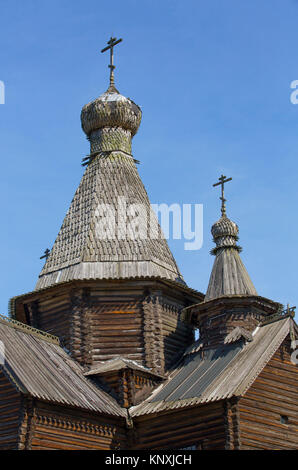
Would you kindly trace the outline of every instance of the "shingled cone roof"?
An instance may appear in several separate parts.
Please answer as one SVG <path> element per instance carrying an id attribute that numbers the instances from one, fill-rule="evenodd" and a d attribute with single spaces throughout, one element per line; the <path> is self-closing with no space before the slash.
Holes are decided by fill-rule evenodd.
<path id="1" fill-rule="evenodd" d="M 211 252 L 216 256 L 211 274 L 207 291 L 205 301 L 228 295 L 257 295 L 256 290 L 242 261 L 239 254 L 241 249 L 236 243 L 238 239 L 239 227 L 224 214 L 212 227 L 211 232 L 213 236 L 216 246 Z"/>
<path id="2" fill-rule="evenodd" d="M 40 274 L 36 289 L 40 289 L 54 284 L 77 279 L 116 279 L 138 277 L 159 277 L 184 282 L 169 247 L 160 230 L 156 217 L 151 208 L 149 199 L 136 167 L 136 163 L 131 154 L 131 138 L 137 131 L 141 118 L 141 109 L 129 99 L 119 94 L 116 89 L 110 89 L 94 101 L 84 106 L 81 117 L 83 129 L 86 133 L 91 145 L 89 164 L 72 201 L 52 250 Z M 125 212 L 128 216 L 127 220 L 131 227 L 138 225 L 139 237 L 132 236 L 130 227 L 123 236 L 120 218 Z M 105 225 L 104 220 L 108 213 L 115 215 L 115 225 L 110 221 Z"/>

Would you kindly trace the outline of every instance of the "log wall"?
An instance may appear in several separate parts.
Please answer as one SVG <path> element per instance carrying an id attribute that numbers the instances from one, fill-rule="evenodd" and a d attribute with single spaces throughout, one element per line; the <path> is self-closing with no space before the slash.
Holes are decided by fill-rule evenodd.
<path id="1" fill-rule="evenodd" d="M 22 417 L 22 400 L 21 395 L 17 392 L 15 388 L 0 370 L 0 450 L 15 450 L 18 448 L 19 438 L 19 428 Z"/>
<path id="2" fill-rule="evenodd" d="M 27 321 L 31 326 L 59 337 L 65 347 L 69 350 L 71 341 L 70 334 L 71 310 L 71 299 L 69 290 L 64 289 L 60 290 L 53 294 L 44 295 L 40 300 L 29 301 L 24 304 L 24 309 L 26 313 Z"/>
<path id="3" fill-rule="evenodd" d="M 151 369 L 154 373 L 162 374 L 176 361 L 181 353 L 194 339 L 192 326 L 187 325 L 179 320 L 181 310 L 189 303 L 194 301 L 193 297 L 188 298 L 186 294 L 157 282 L 128 281 L 130 282 L 99 282 L 73 283 L 67 286 L 54 286 L 45 292 L 32 294 L 23 301 L 23 310 L 18 302 L 16 308 L 17 318 L 28 323 L 33 326 L 57 336 L 62 340 L 62 344 L 69 350 L 73 358 L 85 366 L 91 367 L 103 361 L 108 360 L 121 356 L 138 362 Z"/>
<path id="4" fill-rule="evenodd" d="M 253 308 L 244 307 L 242 308 L 234 308 L 230 311 L 219 307 L 215 309 L 199 321 L 200 337 L 203 342 L 211 348 L 223 343 L 226 336 L 236 327 L 240 327 L 252 332 L 264 318 L 264 314 Z"/>
<path id="5" fill-rule="evenodd" d="M 226 438 L 227 432 L 226 427 L 224 402 L 217 402 L 188 409 L 163 412 L 157 415 L 147 415 L 140 417 L 134 418 L 134 440 L 130 445 L 135 449 L 149 449 L 160 450 L 177 449 L 192 446 L 196 446 L 197 450 L 204 449 L 214 450 L 219 449 L 224 449 L 226 445 Z"/>
<path id="6" fill-rule="evenodd" d="M 261 449 L 269 450 L 288 449 L 298 449 L 298 387 L 297 370 L 298 366 L 293 364 L 290 359 L 291 352 L 289 339 L 287 339 L 268 363 L 245 395 L 239 402 L 240 428 L 241 449 L 250 449 L 254 450 Z M 287 424 L 280 422 L 285 419 L 289 421 Z"/>
<path id="7" fill-rule="evenodd" d="M 141 302 L 139 298 L 131 298 L 127 296 L 113 295 L 99 295 L 97 291 L 92 291 L 88 312 L 87 311 L 89 327 L 93 333 L 90 337 L 89 348 L 91 356 L 90 363 L 95 364 L 101 361 L 112 359 L 119 356 L 124 357 L 144 363 L 144 349 L 143 326 L 142 309 Z"/>
<path id="8" fill-rule="evenodd" d="M 104 390 L 115 398 L 122 407 L 128 408 L 134 405 L 138 404 L 150 395 L 154 388 L 158 386 L 162 379 L 154 376 L 149 373 L 126 368 L 116 371 L 106 372 L 97 377 L 93 376 L 93 380 L 101 386 Z"/>
<path id="9" fill-rule="evenodd" d="M 27 448 L 31 450 L 85 450 L 92 449 L 97 450 L 124 449 L 126 445 L 125 430 L 125 420 L 122 418 L 114 419 L 109 417 L 92 415 L 78 410 L 73 410 L 38 402 L 34 408 L 33 417 L 30 427 L 30 437 L 27 441 Z"/>

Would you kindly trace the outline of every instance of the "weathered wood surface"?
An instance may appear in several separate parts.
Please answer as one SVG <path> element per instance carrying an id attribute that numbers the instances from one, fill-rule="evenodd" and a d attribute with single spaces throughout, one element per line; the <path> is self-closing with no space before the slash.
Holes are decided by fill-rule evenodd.
<path id="1" fill-rule="evenodd" d="M 289 337 L 275 354 L 260 374 L 243 398 L 239 401 L 241 449 L 265 449 L 269 450 L 286 449 L 298 449 L 298 381 L 297 366 L 292 363 L 290 359 L 291 352 Z M 288 416 L 288 424 L 281 424 L 281 416 Z"/>
<path id="2" fill-rule="evenodd" d="M 243 328 L 251 332 L 262 322 L 266 320 L 269 316 L 275 314 L 281 305 L 268 299 L 258 296 L 250 296 L 236 295 L 234 296 L 229 296 L 202 302 L 193 306 L 187 307 L 184 309 L 181 316 L 185 322 L 193 325 L 199 328 L 201 338 L 205 345 L 214 346 L 223 343 L 226 337 L 234 328 L 239 327 Z"/>
<path id="3" fill-rule="evenodd" d="M 50 407 L 44 403 L 38 402 L 35 408 L 35 416 L 31 431 L 31 449 L 34 450 L 77 450 L 82 449 L 86 450 L 91 449 L 104 450 L 125 448 L 125 419 L 116 421 L 108 417 L 102 417 L 81 412 L 78 410 L 67 410 L 64 408 L 54 407 Z"/>
<path id="4" fill-rule="evenodd" d="M 298 449 L 297 367 L 290 360 L 290 344 L 288 338 L 268 363 L 245 395 L 241 399 L 234 398 L 183 409 L 164 411 L 149 415 L 137 416 L 129 423 L 123 418 L 115 418 L 37 401 L 33 402 L 22 398 L 4 375 L 0 375 L 0 449 L 103 449 L 175 449 L 194 445 L 198 449 Z M 129 407 L 137 392 L 142 390 L 148 378 L 138 371 L 125 370 L 124 374 L 110 376 L 110 383 L 122 397 L 122 406 Z M 288 424 L 281 424 L 280 416 L 288 416 Z M 132 379 L 135 385 L 132 389 Z"/>
<path id="5" fill-rule="evenodd" d="M 130 370 L 112 371 L 99 378 L 124 409 L 134 405 L 141 410 L 125 423 L 124 417 L 115 418 L 112 424 L 107 418 L 92 416 L 80 411 L 44 404 L 33 407 L 26 401 L 20 411 L 23 420 L 19 431 L 11 425 L 7 428 L 12 430 L 12 444 L 24 448 L 49 449 L 114 449 L 119 448 L 142 449 L 171 449 L 192 446 L 200 449 L 298 449 L 297 434 L 298 417 L 297 400 L 297 367 L 290 362 L 289 340 L 280 348 L 289 319 L 260 327 L 245 349 L 246 353 L 240 355 L 240 362 L 235 358 L 220 380 L 215 376 L 211 388 L 206 391 L 206 396 L 191 398 L 189 404 L 167 403 L 156 412 L 154 408 L 143 414 L 143 401 L 158 383 L 143 372 Z M 42 293 L 36 293 L 17 302 L 16 311 L 20 318 L 26 318 L 29 323 L 59 336 L 74 358 L 88 369 L 118 356 L 137 361 L 157 374 L 163 375 L 179 357 L 193 340 L 193 327 L 180 321 L 181 309 L 192 301 L 187 295 L 158 281 L 115 282 L 111 283 L 105 282 L 89 282 L 65 286 L 58 286 Z M 276 308 L 276 304 L 258 297 L 250 300 L 240 299 L 216 301 L 205 310 L 199 312 L 197 319 L 209 347 L 222 345 L 225 337 L 236 325 L 251 331 Z M 107 426 L 114 424 L 116 431 L 104 433 L 101 427 L 104 421 Z M 289 417 L 289 424 L 281 424 L 280 415 Z M 273 354 L 279 348 L 267 365 L 267 354 Z M 231 397 L 235 391 L 236 396 L 245 395 L 238 400 Z M 263 366 L 263 359 L 266 366 L 256 379 Z"/>
<path id="6" fill-rule="evenodd" d="M 99 380 L 99 383 L 116 398 L 119 404 L 125 408 L 128 408 L 139 403 L 146 398 L 161 381 L 162 380 L 150 375 L 150 374 L 126 368 L 121 370 L 108 372 L 102 374 L 94 380 Z"/>
<path id="7" fill-rule="evenodd" d="M 22 398 L 15 388 L 3 373 L 4 372 L 0 371 L 0 450 L 15 450 L 18 448 L 20 423 L 22 418 Z"/>
<path id="8" fill-rule="evenodd" d="M 0 376 L 0 450 L 60 450 L 93 449 L 104 450 L 126 448 L 126 422 L 124 418 L 116 419 L 98 414 L 87 413 L 82 410 L 59 406 L 29 399 L 22 397 L 1 371 Z"/>
<path id="9" fill-rule="evenodd" d="M 142 416 L 134 420 L 134 430 L 135 436 L 134 449 L 153 449 L 157 450 L 168 449 L 176 449 L 194 445 L 199 449 L 207 449 L 211 450 L 224 449 L 226 444 L 226 425 L 224 417 L 225 414 L 223 401 L 202 406 L 177 411 L 165 412 L 151 416 Z"/>
<path id="10" fill-rule="evenodd" d="M 156 372 L 161 374 L 175 362 L 185 347 L 193 341 L 193 327 L 180 321 L 180 314 L 182 309 L 194 301 L 194 297 L 186 293 L 183 288 L 174 290 L 167 285 L 160 281 L 136 281 L 107 283 L 103 281 L 76 284 L 65 286 L 57 286 L 40 293 L 34 293 L 30 296 L 16 301 L 16 314 L 23 322 L 25 317 L 31 325 L 58 336 L 64 345 L 78 362 L 87 367 L 91 367 L 98 363 L 120 356 L 137 361 Z M 23 302 L 23 314 L 21 307 L 18 302 Z"/>
<path id="11" fill-rule="evenodd" d="M 65 407 L 54 406 L 37 400 L 31 408 L 29 419 L 27 418 L 25 412 L 21 429 L 22 429 L 19 449 L 32 450 L 86 450 L 91 449 L 100 450 L 104 450 L 125 448 L 125 432 L 126 424 L 124 419 L 116 420 L 110 417 L 87 413 L 81 410 L 77 410 Z"/>

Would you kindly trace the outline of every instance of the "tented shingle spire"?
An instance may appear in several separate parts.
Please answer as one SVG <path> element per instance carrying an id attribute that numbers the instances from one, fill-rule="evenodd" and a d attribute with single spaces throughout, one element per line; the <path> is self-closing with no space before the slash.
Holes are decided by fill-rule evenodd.
<path id="1" fill-rule="evenodd" d="M 131 152 L 131 140 L 137 131 L 141 120 L 141 110 L 134 102 L 118 93 L 115 89 L 108 91 L 92 102 L 83 107 L 81 115 L 82 127 L 90 143 L 90 153 L 88 166 L 72 201 L 54 245 L 40 274 L 36 289 L 71 280 L 80 279 L 126 278 L 147 276 L 164 278 L 184 282 L 166 241 L 161 232 L 156 217 L 151 208 L 148 196 L 137 171 L 136 164 Z"/>
<path id="2" fill-rule="evenodd" d="M 239 230 L 237 225 L 226 216 L 225 205 L 222 211 L 222 216 L 212 227 L 211 231 L 216 246 L 211 252 L 216 256 L 211 274 L 207 291 L 205 301 L 223 296 L 239 294 L 250 295 L 257 295 L 256 290 L 239 255 L 241 248 L 237 244 Z M 222 200 L 223 205 L 226 200 Z"/>

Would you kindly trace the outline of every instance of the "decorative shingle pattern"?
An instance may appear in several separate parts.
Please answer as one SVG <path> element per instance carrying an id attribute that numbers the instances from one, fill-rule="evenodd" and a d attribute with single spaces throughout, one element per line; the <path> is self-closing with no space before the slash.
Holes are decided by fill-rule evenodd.
<path id="1" fill-rule="evenodd" d="M 240 340 L 240 339 L 244 339 L 246 341 L 252 341 L 253 337 L 250 331 L 247 330 L 241 327 L 237 326 L 227 335 L 224 341 L 224 344 L 228 344 L 236 342 Z"/>
<path id="2" fill-rule="evenodd" d="M 105 127 L 119 127 L 130 130 L 133 136 L 135 135 L 139 127 L 141 120 L 141 109 L 133 101 L 116 92 L 111 93 L 107 91 L 95 100 L 85 105 L 82 110 L 81 115 L 82 128 L 87 135 L 90 135 L 93 130 Z"/>
<path id="3" fill-rule="evenodd" d="M 100 129 L 93 131 L 89 138 L 90 144 L 90 152 L 91 154 L 98 151 L 102 151 L 121 150 L 126 153 L 131 154 L 131 131 L 123 129 L 119 127 L 108 127 Z"/>
<path id="4" fill-rule="evenodd" d="M 40 275 L 36 289 L 40 289 L 59 282 L 64 282 L 71 279 L 120 278 L 144 276 L 159 276 L 166 279 L 181 280 L 181 275 L 158 224 L 157 219 L 151 208 L 148 196 L 139 176 L 134 160 L 122 152 L 100 153 L 88 166 L 72 201 L 49 257 Z M 108 213 L 113 216 L 109 220 L 115 220 L 115 224 L 106 222 Z M 138 229 L 138 238 L 133 238 Z"/>
<path id="5" fill-rule="evenodd" d="M 135 103 L 121 95 L 113 88 L 83 107 L 81 115 L 82 127 L 90 142 L 91 156 L 88 166 L 74 197 L 54 245 L 37 282 L 36 289 L 44 288 L 62 282 L 81 279 L 116 279 L 138 277 L 159 277 L 183 282 L 175 261 L 162 234 L 156 217 L 151 207 L 148 196 L 139 176 L 131 151 L 131 138 L 137 132 L 141 119 L 141 110 Z"/>
<path id="6" fill-rule="evenodd" d="M 210 278 L 205 300 L 206 301 L 217 298 L 222 296 L 238 294 L 253 295 L 257 295 L 256 290 L 242 261 L 238 251 L 233 248 L 223 248 L 217 252 Z"/>
<path id="7" fill-rule="evenodd" d="M 256 290 L 239 255 L 241 248 L 237 244 L 239 230 L 237 225 L 224 215 L 212 226 L 211 232 L 216 246 L 210 253 L 216 255 L 205 299 L 205 301 L 228 295 L 242 294 L 247 295 L 257 295 Z"/>

